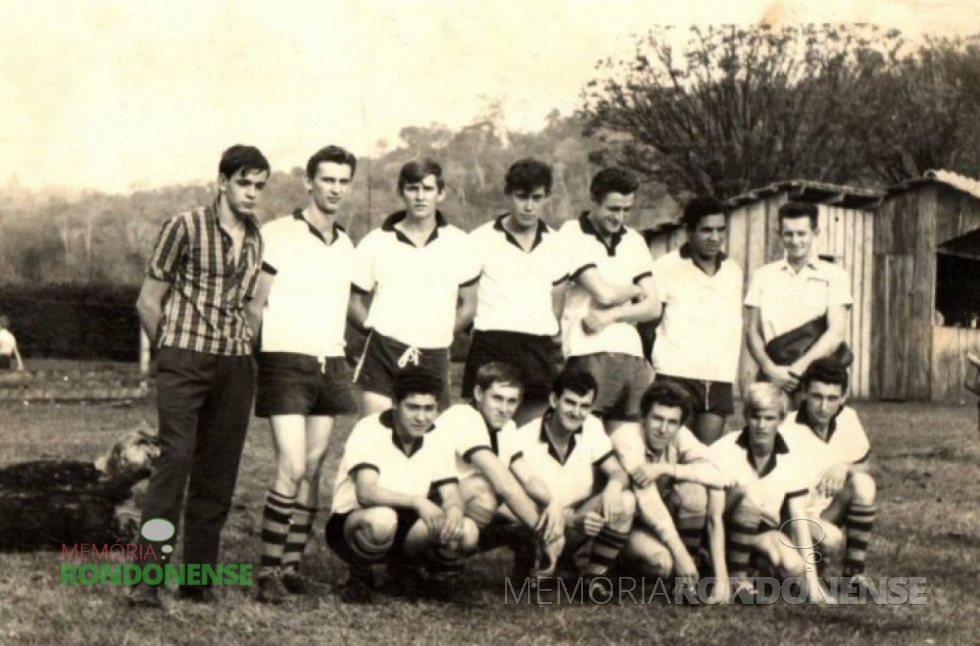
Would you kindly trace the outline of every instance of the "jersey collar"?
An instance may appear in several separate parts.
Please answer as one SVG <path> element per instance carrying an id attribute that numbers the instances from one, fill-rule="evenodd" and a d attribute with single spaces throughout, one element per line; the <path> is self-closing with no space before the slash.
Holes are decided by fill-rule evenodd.
<path id="1" fill-rule="evenodd" d="M 502 232 L 508 242 L 524 252 L 525 250 L 514 236 L 503 226 L 503 220 L 511 213 L 507 212 L 495 218 L 493 228 L 498 231 Z M 544 235 L 551 230 L 543 220 L 539 219 L 535 236 L 530 251 L 533 251 L 543 240 Z"/>
<path id="2" fill-rule="evenodd" d="M 394 226 L 403 220 L 407 217 L 407 211 L 401 210 L 388 216 L 382 224 L 381 229 L 387 232 L 394 233 L 398 241 L 402 242 L 414 247 L 416 246 L 406 235 Z M 448 225 L 448 222 L 443 215 L 438 209 L 435 215 L 436 226 L 428 237 L 423 246 L 426 246 L 438 238 L 439 229 Z"/>
<path id="3" fill-rule="evenodd" d="M 764 477 L 768 475 L 776 468 L 778 455 L 789 454 L 789 448 L 780 432 L 776 432 L 773 451 L 770 458 L 761 470 L 757 470 L 759 476 Z M 746 450 L 747 460 L 754 469 L 755 467 L 751 454 L 751 449 L 749 441 L 749 430 L 747 427 L 742 430 L 735 443 Z"/>
<path id="4" fill-rule="evenodd" d="M 568 450 L 564 459 L 561 458 L 547 431 L 546 424 L 551 419 L 554 414 L 554 409 L 549 407 L 542 417 L 540 426 L 539 437 L 539 442 L 546 444 L 548 447 L 548 454 L 560 464 L 564 465 L 569 457 L 573 454 L 577 443 L 577 436 L 581 434 L 584 425 L 573 431 L 569 440 Z"/>
<path id="5" fill-rule="evenodd" d="M 321 231 L 316 227 L 305 217 L 303 209 L 297 208 L 293 213 L 294 220 L 299 220 L 305 222 L 308 228 L 309 232 L 325 244 L 329 246 L 332 242 L 327 242 Z M 334 221 L 332 229 L 333 233 L 333 243 L 336 242 L 339 233 L 346 230 Z"/>
<path id="6" fill-rule="evenodd" d="M 418 452 L 424 444 L 425 436 L 415 439 L 407 445 L 403 445 L 399 439 L 395 430 L 393 415 L 393 411 L 390 409 L 380 413 L 379 420 L 382 425 L 391 430 L 391 440 L 396 449 L 402 452 L 405 456 L 410 458 Z"/>
<path id="7" fill-rule="evenodd" d="M 797 423 L 808 427 L 813 433 L 816 438 L 825 443 L 829 443 L 837 429 L 837 419 L 843 411 L 843 406 L 831 419 L 828 425 L 828 430 L 826 439 L 823 438 L 817 431 L 811 421 L 808 410 L 805 403 L 804 403 L 797 412 L 795 419 Z"/>
<path id="8" fill-rule="evenodd" d="M 692 252 L 691 251 L 689 243 L 685 242 L 679 249 L 679 254 L 681 258 L 689 260 L 695 267 L 704 272 L 704 269 L 694 261 Z M 726 254 L 720 250 L 715 259 L 715 266 L 716 274 L 721 268 L 722 264 L 727 258 Z"/>
<path id="9" fill-rule="evenodd" d="M 594 226 L 589 216 L 590 211 L 583 211 L 579 218 L 579 222 L 582 233 L 593 236 L 601 243 L 606 250 L 608 256 L 614 256 L 616 249 L 621 241 L 626 230 L 625 224 L 616 232 L 610 236 L 608 243 Z"/>
<path id="10" fill-rule="evenodd" d="M 477 407 L 473 400 L 467 402 L 479 415 L 484 424 L 490 438 L 491 444 L 491 448 L 494 454 L 499 456 L 499 445 L 498 438 L 499 430 L 492 429 Z"/>

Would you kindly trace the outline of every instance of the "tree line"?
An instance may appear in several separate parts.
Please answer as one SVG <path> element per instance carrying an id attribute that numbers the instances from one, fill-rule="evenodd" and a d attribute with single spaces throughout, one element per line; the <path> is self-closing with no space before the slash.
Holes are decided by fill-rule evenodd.
<path id="1" fill-rule="evenodd" d="M 444 164 L 448 195 L 442 206 L 450 220 L 468 231 L 507 208 L 502 191 L 505 168 L 518 157 L 534 156 L 553 163 L 556 178 L 549 220 L 555 225 L 588 207 L 588 180 L 598 167 L 617 163 L 633 169 L 644 179 L 633 224 L 644 226 L 677 216 L 680 204 L 694 194 L 728 198 L 778 180 L 803 179 L 882 188 L 938 167 L 980 177 L 980 40 L 937 38 L 912 47 L 899 33 L 868 26 L 826 26 L 772 27 L 717 26 L 683 33 L 658 28 L 638 38 L 634 57 L 627 60 L 599 62 L 595 79 L 583 89 L 580 108 L 573 116 L 552 112 L 540 132 L 508 132 L 498 105 L 458 132 L 438 123 L 403 128 L 398 145 L 387 153 L 362 158 L 341 222 L 356 240 L 400 205 L 395 189 L 397 171 L 406 160 L 427 154 Z M 24 190 L 9 182 L 0 211 L 0 283 L 138 284 L 161 222 L 169 215 L 214 199 L 213 181 L 111 195 L 88 190 L 72 195 Z M 274 168 L 263 206 L 267 218 L 305 204 L 302 158 L 290 169 Z"/>

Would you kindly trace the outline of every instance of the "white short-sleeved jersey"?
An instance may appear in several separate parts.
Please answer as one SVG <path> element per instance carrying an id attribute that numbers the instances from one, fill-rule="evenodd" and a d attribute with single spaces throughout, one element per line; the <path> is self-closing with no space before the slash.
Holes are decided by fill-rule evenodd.
<path id="1" fill-rule="evenodd" d="M 544 425 L 553 413 L 549 411 L 543 416 L 509 432 L 514 434 L 515 441 L 501 433 L 501 442 L 511 447 L 523 447 L 523 456 L 531 471 L 547 485 L 554 499 L 564 507 L 571 507 L 594 495 L 597 488 L 596 472 L 599 465 L 614 454 L 612 445 L 600 420 L 593 416 L 587 417 L 581 429 L 573 433 L 565 460 L 561 461 L 555 448 L 552 444 Z M 512 459 L 508 458 L 505 463 L 509 464 Z"/>
<path id="2" fill-rule="evenodd" d="M 480 273 L 477 256 L 466 233 L 447 223 L 441 213 L 436 214 L 437 225 L 424 246 L 418 248 L 394 226 L 407 216 L 403 210 L 388 217 L 380 228 L 372 231 L 360 242 L 356 250 L 357 270 L 354 280 L 354 288 L 363 292 L 375 292 L 365 326 L 402 343 L 422 349 L 441 349 L 452 344 L 459 287 L 476 283 Z"/>
<path id="3" fill-rule="evenodd" d="M 806 456 L 793 454 L 781 434 L 777 433 L 774 450 L 767 464 L 757 471 L 751 454 L 748 429 L 738 433 L 730 433 L 717 440 L 709 449 L 710 460 L 724 473 L 732 477 L 738 486 L 752 491 L 760 502 L 763 520 L 772 527 L 779 527 L 781 523 L 781 511 L 784 503 L 788 498 L 806 495 L 808 491 L 807 472 L 805 464 Z"/>
<path id="4" fill-rule="evenodd" d="M 273 275 L 274 279 L 263 316 L 262 335 L 263 352 L 289 352 L 321 357 L 344 356 L 346 316 L 355 261 L 353 244 L 340 226 L 334 225 L 332 242 L 328 243 L 321 232 L 305 218 L 300 208 L 290 216 L 280 217 L 265 224 L 261 229 L 264 245 L 262 271 Z"/>
<path id="5" fill-rule="evenodd" d="M 436 421 L 432 434 L 453 447 L 455 452 L 457 473 L 461 480 L 479 473 L 478 469 L 471 464 L 472 455 L 481 450 L 489 450 L 503 460 L 505 466 L 522 455 L 521 448 L 507 444 L 515 439 L 511 431 L 516 428 L 513 421 L 508 421 L 500 431 L 489 428 L 480 412 L 471 403 L 461 403 L 452 406 L 443 412 Z"/>
<path id="6" fill-rule="evenodd" d="M 356 495 L 355 474 L 362 469 L 373 469 L 379 473 L 378 485 L 388 490 L 412 496 L 426 496 L 432 488 L 458 481 L 452 447 L 433 435 L 431 431 L 420 439 L 406 452 L 396 437 L 391 410 L 366 417 L 357 422 L 347 440 L 333 491 L 332 514 L 342 514 L 361 508 Z"/>
<path id="7" fill-rule="evenodd" d="M 842 305 L 849 306 L 853 304 L 848 276 L 840 266 L 814 257 L 808 261 L 799 272 L 795 271 L 785 259 L 767 264 L 759 268 L 751 278 L 750 286 L 744 301 L 745 306 L 759 308 L 762 325 L 763 338 L 767 342 L 810 321 L 826 314 L 829 307 Z"/>
<path id="8" fill-rule="evenodd" d="M 567 262 L 562 254 L 557 233 L 541 220 L 531 250 L 525 251 L 517 240 L 503 227 L 504 214 L 474 230 L 470 235 L 481 265 L 478 293 L 478 305 L 474 325 L 475 329 L 483 331 L 509 331 L 527 334 L 552 336 L 558 333 L 559 325 L 552 307 L 551 290 L 567 277 Z"/>
<path id="9" fill-rule="evenodd" d="M 622 322 L 613 323 L 594 335 L 586 333 L 581 324 L 582 319 L 587 315 L 593 303 L 592 295 L 575 281 L 586 270 L 595 267 L 605 281 L 617 284 L 637 283 L 644 278 L 653 275 L 653 261 L 646 243 L 640 234 L 625 226 L 612 237 L 608 247 L 591 221 L 586 211 L 577 219 L 566 222 L 560 229 L 561 243 L 567 259 L 569 277 L 572 281 L 567 293 L 562 318 L 563 353 L 567 357 L 609 352 L 643 357 L 641 340 L 635 325 Z"/>
<path id="10" fill-rule="evenodd" d="M 830 423 L 827 438 L 823 438 L 814 431 L 808 420 L 805 406 L 799 410 L 790 414 L 782 426 L 781 431 L 791 451 L 805 456 L 808 469 L 808 483 L 811 487 L 809 509 L 822 509 L 830 504 L 831 499 L 822 495 L 813 487 L 826 472 L 830 468 L 842 462 L 854 464 L 865 462 L 870 456 L 870 443 L 856 412 L 853 408 L 844 406 Z"/>
<path id="11" fill-rule="evenodd" d="M 657 338 L 653 350 L 652 362 L 656 373 L 691 379 L 721 382 L 734 382 L 738 369 L 742 339 L 742 306 L 743 276 L 738 264 L 720 255 L 715 275 L 708 275 L 691 258 L 689 247 L 685 244 L 678 250 L 669 253 L 655 261 L 653 271 L 659 296 L 664 305 L 663 314 L 657 330 Z"/>

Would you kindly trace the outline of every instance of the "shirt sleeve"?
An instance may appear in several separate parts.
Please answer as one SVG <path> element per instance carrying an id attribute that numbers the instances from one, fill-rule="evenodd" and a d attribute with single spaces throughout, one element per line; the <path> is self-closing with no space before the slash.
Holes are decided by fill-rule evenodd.
<path id="1" fill-rule="evenodd" d="M 832 265 L 833 270 L 830 276 L 827 298 L 828 298 L 828 306 L 837 306 L 841 305 L 850 306 L 853 304 L 853 299 L 851 294 L 850 283 L 846 273 L 840 266 Z"/>
<path id="2" fill-rule="evenodd" d="M 654 275 L 654 261 L 648 246 L 642 236 L 637 233 L 631 231 L 630 242 L 634 265 L 634 275 L 632 279 L 634 283 L 638 283 L 642 280 Z"/>
<path id="3" fill-rule="evenodd" d="M 689 430 L 683 426 L 677 433 L 676 439 L 678 454 L 678 462 L 684 464 L 701 461 L 708 461 L 710 460 L 708 447 L 704 444 Z"/>
<path id="4" fill-rule="evenodd" d="M 282 248 L 281 239 L 278 233 L 278 227 L 274 221 L 262 226 L 261 233 L 263 244 L 261 266 L 262 271 L 274 275 L 278 272 L 282 264 Z"/>
<path id="5" fill-rule="evenodd" d="M 856 413 L 851 409 L 846 409 L 847 422 L 850 427 L 850 432 L 848 436 L 850 440 L 847 445 L 845 459 L 853 463 L 860 463 L 865 461 L 870 457 L 871 446 L 866 433 Z"/>
<path id="6" fill-rule="evenodd" d="M 569 279 L 575 280 L 585 271 L 590 268 L 597 267 L 599 260 L 596 256 L 598 244 L 592 245 L 586 244 L 585 236 L 577 230 L 580 226 L 577 220 L 571 220 L 562 227 L 559 233 L 559 243 L 561 247 L 561 254 Z"/>
<path id="7" fill-rule="evenodd" d="M 608 457 L 614 454 L 613 446 L 608 436 L 596 418 L 591 419 L 595 419 L 599 426 L 592 429 L 588 437 L 591 461 L 594 466 L 600 464 Z M 587 432 L 583 429 L 583 436 Z"/>
<path id="8" fill-rule="evenodd" d="M 759 275 L 762 270 L 761 268 L 751 276 L 749 286 L 744 301 L 744 305 L 749 307 L 760 308 L 762 299 L 763 275 Z"/>
<path id="9" fill-rule="evenodd" d="M 663 303 L 668 303 L 668 291 L 672 282 L 669 269 L 669 256 L 664 256 L 652 262 L 652 268 L 653 276 L 660 301 Z"/>
<path id="10" fill-rule="evenodd" d="M 364 293 L 369 293 L 374 290 L 376 283 L 375 258 L 375 236 L 372 231 L 360 241 L 355 250 L 354 257 L 355 261 L 352 274 L 352 285 L 355 290 Z"/>
<path id="11" fill-rule="evenodd" d="M 465 287 L 475 284 L 479 279 L 483 269 L 482 258 L 479 247 L 475 242 L 472 236 L 464 232 L 460 231 L 459 239 L 457 243 L 457 261 L 456 266 L 458 270 L 457 279 L 460 287 Z"/>
<path id="12" fill-rule="evenodd" d="M 344 455 L 342 460 L 347 466 L 347 475 L 353 476 L 357 471 L 367 467 L 381 473 L 381 465 L 377 457 L 377 451 L 374 446 L 377 439 L 372 432 L 373 424 L 377 423 L 375 417 L 369 417 L 360 421 L 353 429 L 345 445 Z"/>
<path id="13" fill-rule="evenodd" d="M 444 438 L 440 438 L 437 442 L 431 455 L 431 486 L 437 488 L 443 485 L 459 481 L 459 476 L 456 466 L 456 452 L 451 443 Z"/>
<path id="14" fill-rule="evenodd" d="M 168 283 L 173 283 L 176 277 L 181 260 L 186 251 L 188 244 L 188 234 L 185 219 L 181 216 L 175 216 L 164 223 L 147 267 L 146 273 L 148 277 Z"/>

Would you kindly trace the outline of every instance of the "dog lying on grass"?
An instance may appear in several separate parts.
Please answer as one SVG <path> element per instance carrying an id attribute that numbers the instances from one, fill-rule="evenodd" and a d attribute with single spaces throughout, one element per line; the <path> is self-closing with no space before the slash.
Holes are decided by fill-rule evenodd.
<path id="1" fill-rule="evenodd" d="M 93 462 L 73 460 L 39 460 L 19 463 L 0 468 L 0 551 L 42 549 L 66 544 L 130 542 L 138 536 L 139 511 L 134 502 L 134 486 L 151 475 L 154 462 L 160 453 L 158 439 L 145 428 L 124 434 L 108 452 Z"/>

